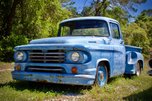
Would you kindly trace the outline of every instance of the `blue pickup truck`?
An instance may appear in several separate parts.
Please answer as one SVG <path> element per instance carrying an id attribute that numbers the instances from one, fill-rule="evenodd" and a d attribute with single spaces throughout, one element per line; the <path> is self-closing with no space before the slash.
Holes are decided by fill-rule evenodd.
<path id="1" fill-rule="evenodd" d="M 45 82 L 62 84 L 81 85 L 91 85 L 96 84 L 101 87 L 105 85 L 109 78 L 120 75 L 124 74 L 135 75 L 139 76 L 143 68 L 144 63 L 143 61 L 143 57 L 141 53 L 142 49 L 141 48 L 127 45 L 124 45 L 124 41 L 122 35 L 119 22 L 113 19 L 105 17 L 80 17 L 78 18 L 73 18 L 62 21 L 59 25 L 58 36 L 56 37 L 33 40 L 27 45 L 16 46 L 14 56 L 15 62 L 14 71 L 12 71 L 12 75 L 13 79 L 18 80 L 40 82 Z"/>

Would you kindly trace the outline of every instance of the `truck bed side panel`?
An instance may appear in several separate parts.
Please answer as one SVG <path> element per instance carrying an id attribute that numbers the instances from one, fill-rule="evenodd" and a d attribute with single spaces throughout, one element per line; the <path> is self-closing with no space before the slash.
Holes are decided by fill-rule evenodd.
<path id="1" fill-rule="evenodd" d="M 136 66 L 137 62 L 141 61 L 142 65 L 141 65 L 143 69 L 143 60 L 144 62 L 143 58 L 142 53 L 141 55 L 142 49 L 141 48 L 127 45 L 125 46 L 126 48 L 126 65 L 125 74 L 135 74 L 136 70 Z"/>

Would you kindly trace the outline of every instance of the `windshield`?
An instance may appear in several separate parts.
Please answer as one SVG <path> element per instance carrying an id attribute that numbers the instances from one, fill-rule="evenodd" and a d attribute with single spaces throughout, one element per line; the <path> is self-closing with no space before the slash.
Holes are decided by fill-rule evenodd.
<path id="1" fill-rule="evenodd" d="M 63 23 L 60 24 L 60 28 L 59 35 L 62 36 L 95 36 L 108 37 L 109 35 L 108 27 L 107 22 L 100 20 L 80 20 L 78 21 L 71 21 Z"/>

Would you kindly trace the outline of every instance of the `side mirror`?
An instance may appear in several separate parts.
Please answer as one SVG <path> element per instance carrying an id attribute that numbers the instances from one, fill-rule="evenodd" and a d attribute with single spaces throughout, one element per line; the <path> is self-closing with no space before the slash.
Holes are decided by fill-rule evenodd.
<path id="1" fill-rule="evenodd" d="M 120 43 L 120 44 L 124 44 L 124 43 L 123 39 Z"/>
<path id="2" fill-rule="evenodd" d="M 152 68 L 152 57 L 148 62 L 149 67 Z"/>

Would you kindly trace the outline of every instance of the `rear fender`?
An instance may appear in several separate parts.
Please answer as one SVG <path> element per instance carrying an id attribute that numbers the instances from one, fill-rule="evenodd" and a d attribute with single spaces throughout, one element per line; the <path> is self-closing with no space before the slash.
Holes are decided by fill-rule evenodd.
<path id="1" fill-rule="evenodd" d="M 144 61 L 142 54 L 138 52 L 133 52 L 135 51 L 131 52 L 133 51 L 128 51 L 126 54 L 126 66 L 125 73 L 128 74 L 135 74 L 136 70 L 136 66 L 137 62 L 139 62 L 142 69 L 144 66 L 143 62 L 144 64 L 143 60 Z"/>

